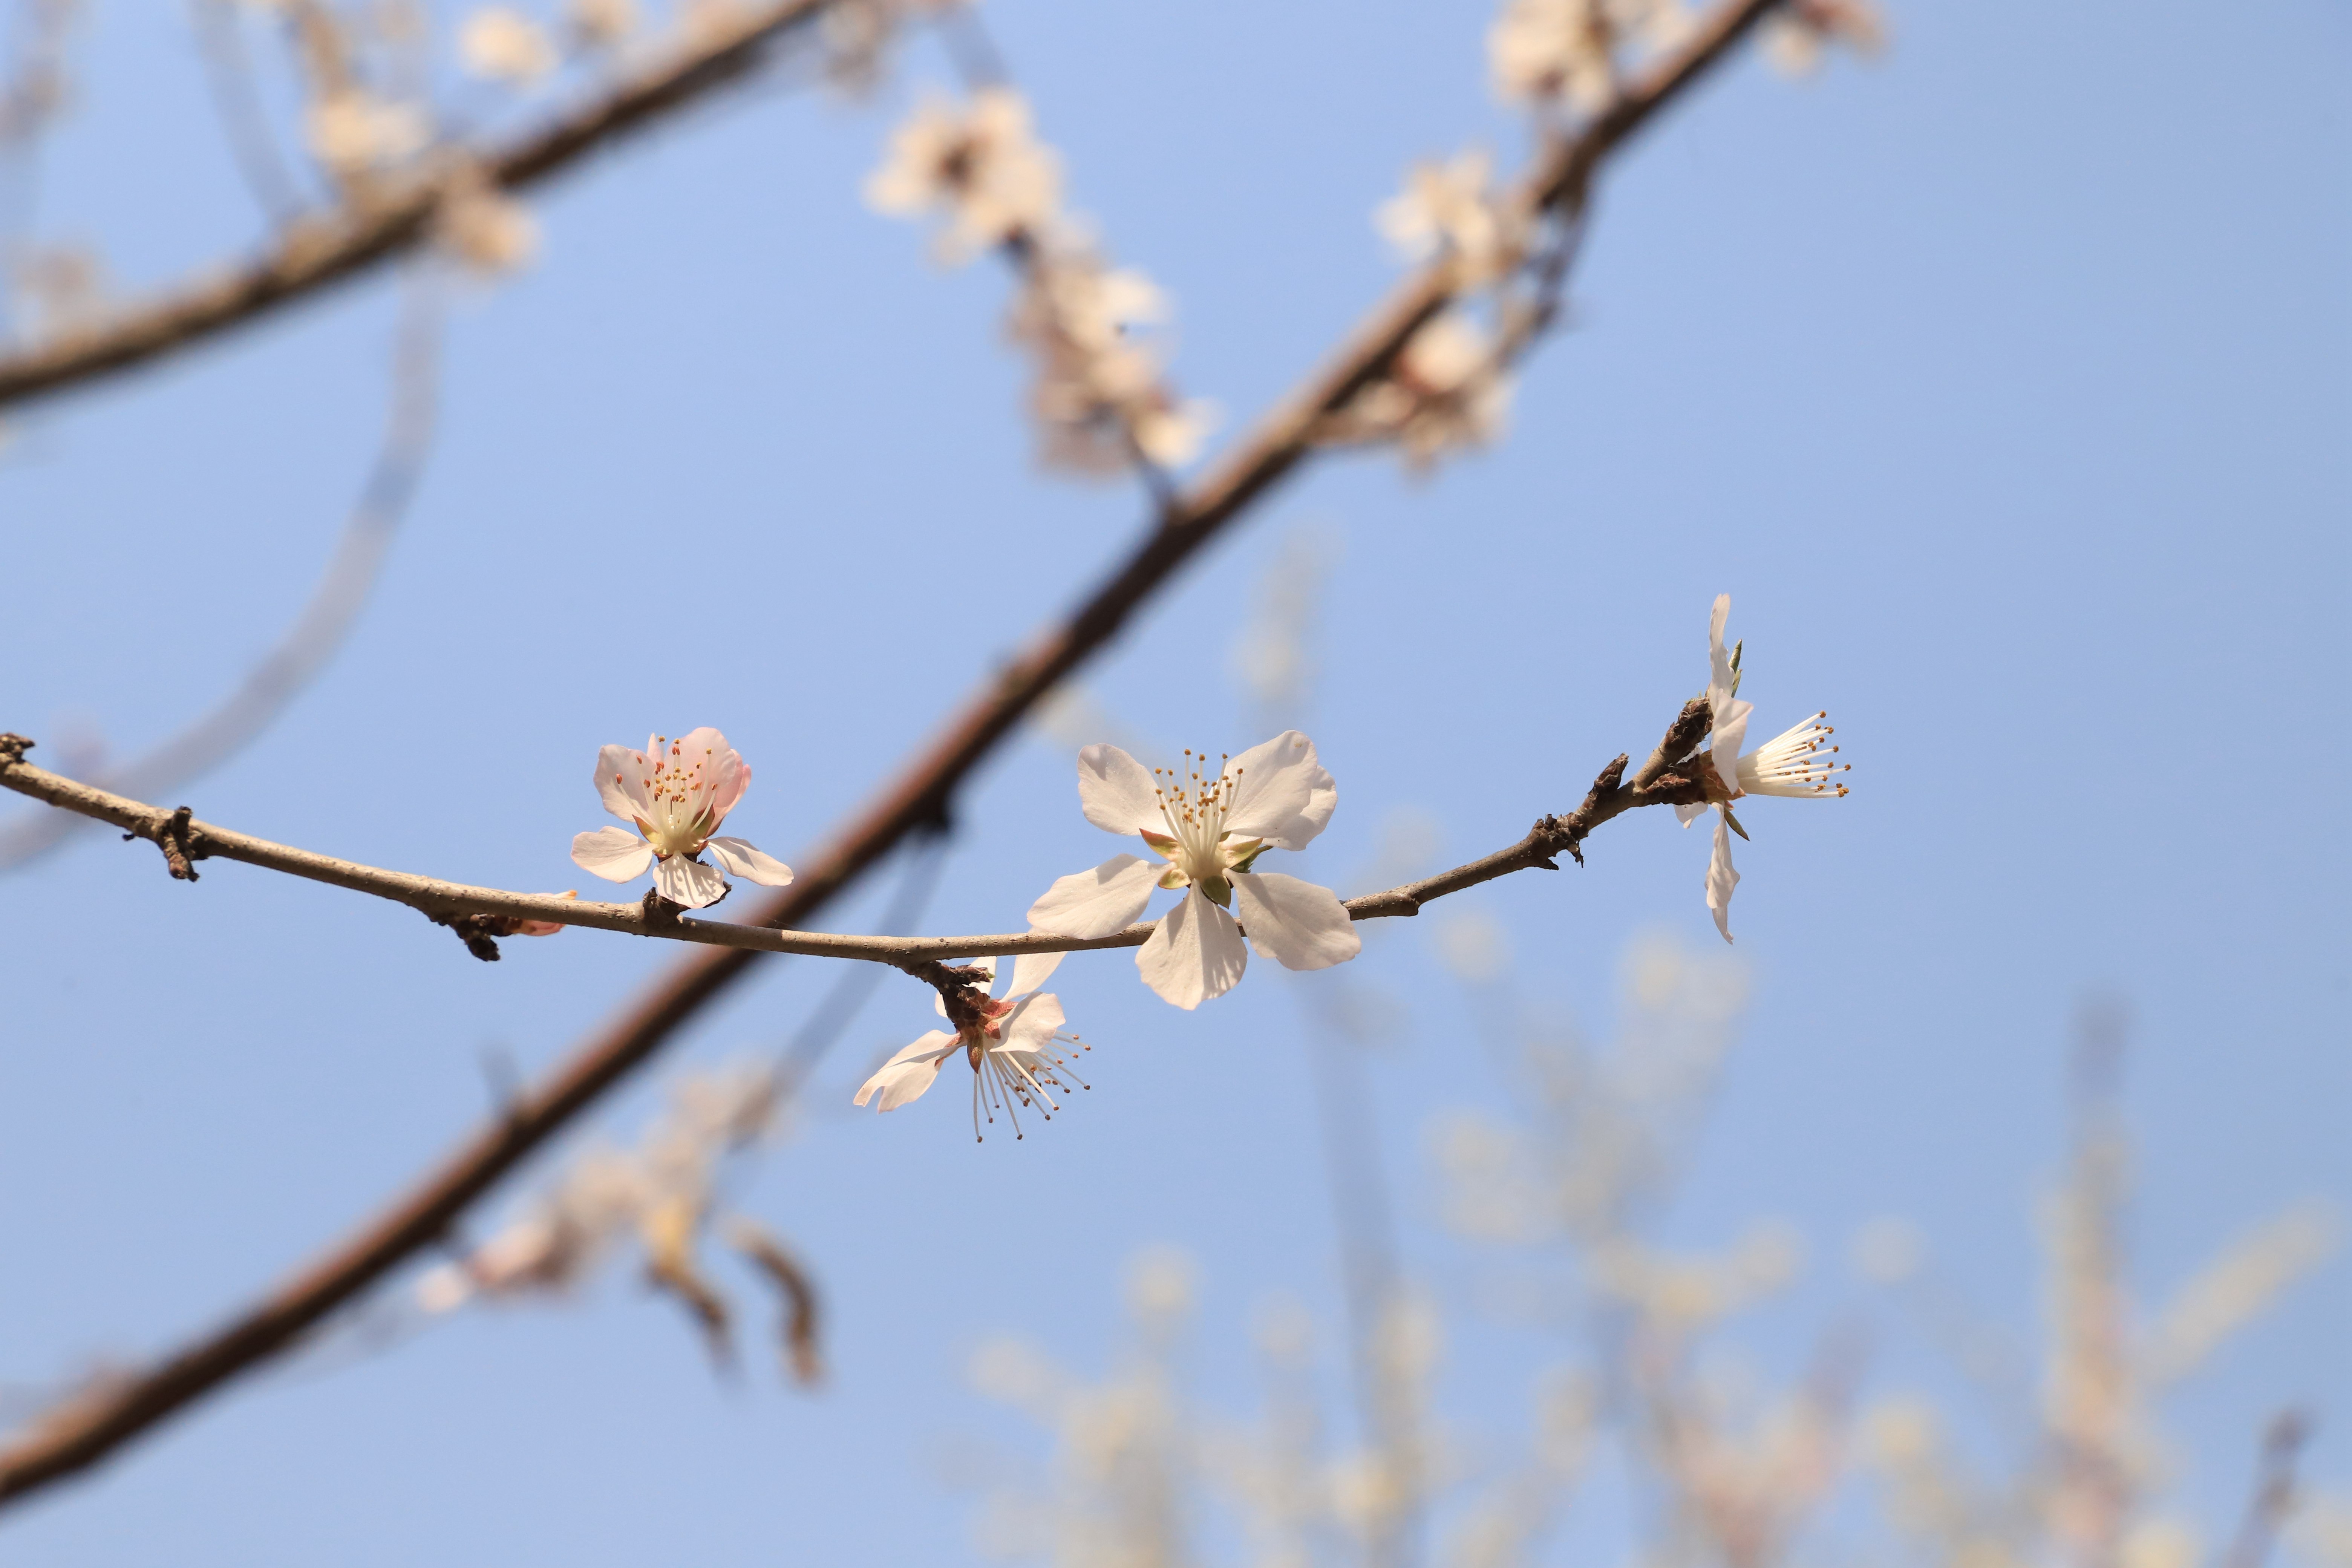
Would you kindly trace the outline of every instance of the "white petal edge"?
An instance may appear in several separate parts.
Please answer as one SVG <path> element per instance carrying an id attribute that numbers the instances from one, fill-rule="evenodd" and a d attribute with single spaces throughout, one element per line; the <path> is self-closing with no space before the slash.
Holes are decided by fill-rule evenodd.
<path id="1" fill-rule="evenodd" d="M 1001 1026 L 1002 1050 L 1034 1060 L 1066 1020 L 1058 997 L 1050 993 L 1033 996 L 1018 1005 Z"/>
<path id="2" fill-rule="evenodd" d="M 1036 990 L 1053 974 L 1066 955 L 1061 952 L 1036 952 L 1018 955 L 1013 965 L 1011 983 L 1006 994 L 1010 996 L 1019 996 Z"/>
<path id="3" fill-rule="evenodd" d="M 727 884 L 719 869 L 677 854 L 657 861 L 655 868 L 655 885 L 663 897 L 688 909 L 700 909 L 716 902 L 726 893 Z"/>
<path id="4" fill-rule="evenodd" d="M 1233 874 L 1235 912 L 1254 951 L 1293 970 L 1319 970 L 1350 960 L 1360 953 L 1362 942 L 1344 905 L 1330 889 L 1277 873 Z"/>
<path id="5" fill-rule="evenodd" d="M 761 885 L 782 887 L 791 883 L 794 875 L 789 867 L 740 838 L 733 837 L 716 837 L 707 840 L 706 848 L 727 872 Z"/>
<path id="6" fill-rule="evenodd" d="M 1148 903 L 1158 875 L 1158 868 L 1131 854 L 1113 857 L 1092 869 L 1059 879 L 1029 908 L 1028 920 L 1031 929 L 1057 935 L 1086 939 L 1109 935 L 1138 921 Z"/>
<path id="7" fill-rule="evenodd" d="M 576 834 L 572 845 L 572 858 L 583 869 L 605 879 L 618 882 L 628 881 L 643 874 L 653 858 L 653 848 L 637 834 L 619 827 L 607 826 L 592 833 Z"/>
<path id="8" fill-rule="evenodd" d="M 1708 808 L 1706 804 L 1678 804 L 1672 807 L 1681 826 L 1686 828 L 1707 812 Z"/>
<path id="9" fill-rule="evenodd" d="M 1302 848 L 1326 827 L 1336 805 L 1336 782 L 1320 764 L 1311 740 L 1294 729 L 1250 749 L 1231 764 L 1241 770 L 1223 828 L 1231 837 L 1260 837 L 1271 847 L 1297 850 Z"/>
<path id="10" fill-rule="evenodd" d="M 1230 990 L 1243 977 L 1248 952 L 1235 921 L 1194 888 L 1160 921 L 1138 955 L 1136 963 L 1146 984 L 1164 1000 L 1187 1011 Z"/>
<path id="11" fill-rule="evenodd" d="M 1719 811 L 1706 880 L 1706 901 L 1719 931 L 1727 943 L 1734 942 L 1728 928 L 1728 908 L 1734 889 L 1740 878 L 1732 864 L 1729 828 Z"/>
<path id="12" fill-rule="evenodd" d="M 1078 790 L 1083 812 L 1088 821 L 1112 833 L 1126 837 L 1145 831 L 1166 832 L 1166 820 L 1154 788 L 1151 773 L 1124 750 L 1106 742 L 1085 746 L 1077 757 Z"/>
<path id="13" fill-rule="evenodd" d="M 863 1107 L 879 1092 L 878 1111 L 888 1111 L 920 1097 L 932 1084 L 946 1057 L 956 1047 L 957 1037 L 950 1032 L 933 1030 L 897 1053 L 858 1089 L 853 1104 Z"/>
<path id="14" fill-rule="evenodd" d="M 643 754 L 625 745 L 608 744 L 600 749 L 594 779 L 601 801 L 611 814 L 628 823 L 649 816 L 649 810 L 639 782 L 642 771 L 635 760 Z"/>

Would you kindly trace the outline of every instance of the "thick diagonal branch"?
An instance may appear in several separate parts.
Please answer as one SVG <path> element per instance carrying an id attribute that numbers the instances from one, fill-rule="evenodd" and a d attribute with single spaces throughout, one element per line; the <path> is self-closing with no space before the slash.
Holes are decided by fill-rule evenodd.
<path id="1" fill-rule="evenodd" d="M 835 0 L 773 0 L 769 4 L 722 15 L 689 46 L 674 49 L 610 89 L 505 146 L 440 154 L 418 171 L 373 192 L 365 206 L 302 217 L 289 225 L 268 251 L 240 265 L 207 270 L 153 299 L 49 336 L 36 346 L 0 359 L 0 408 L 117 373 L 265 317 L 279 307 L 313 295 L 425 241 L 453 173 L 473 169 L 494 188 L 522 188 L 556 174 L 755 68 L 776 40 L 822 14 Z"/>
<path id="2" fill-rule="evenodd" d="M 750 965 L 751 952 L 726 948 L 685 958 L 394 1203 L 220 1329 L 186 1343 L 147 1369 L 57 1411 L 0 1454 L 0 1502 L 16 1498 L 86 1468 L 247 1369 L 270 1359 L 427 1245 L 513 1167 L 653 1054 Z M 760 923 L 783 928 L 804 922 L 916 828 L 940 821 L 956 785 L 1066 675 L 1111 639 L 1173 573 L 1307 458 L 1317 425 L 1385 371 L 1412 334 L 1454 296 L 1454 269 L 1443 264 L 1414 273 L 1356 328 L 1334 355 L 1192 487 L 1173 498 L 1144 541 L 1066 619 L 1051 626 L 952 717 L 943 731 L 813 856 L 798 857 L 799 879 L 765 905 Z M 1524 187 L 1538 199 L 1581 202 L 1600 162 L 1729 52 L 1781 0 L 1726 0 L 1684 47 L 1652 64 L 1586 130 L 1548 157 Z"/>

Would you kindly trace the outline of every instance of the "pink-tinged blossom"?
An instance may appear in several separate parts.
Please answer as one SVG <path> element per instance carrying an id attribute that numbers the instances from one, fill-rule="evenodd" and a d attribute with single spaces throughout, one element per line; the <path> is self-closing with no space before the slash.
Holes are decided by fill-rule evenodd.
<path id="1" fill-rule="evenodd" d="M 640 750 L 608 744 L 600 751 L 593 780 L 606 809 L 634 826 L 635 833 L 614 826 L 575 836 L 572 851 L 573 861 L 593 874 L 615 882 L 633 880 L 652 867 L 658 893 L 684 908 L 701 908 L 716 902 L 728 891 L 722 871 L 767 886 L 784 886 L 793 880 L 792 869 L 740 837 L 713 836 L 748 788 L 752 772 L 716 729 L 703 727 L 676 740 L 656 735 Z M 698 858 L 707 848 L 718 868 Z"/>
<path id="2" fill-rule="evenodd" d="M 976 1140 L 983 1115 L 992 1124 L 997 1110 L 1005 1110 L 1020 1138 L 1017 1108 L 1032 1108 L 1049 1121 L 1072 1085 L 1087 1088 L 1071 1068 L 1066 1046 L 1087 1048 L 1076 1037 L 1061 1032 L 1066 1017 L 1057 996 L 1036 990 L 1059 964 L 1062 953 L 1023 954 L 1014 962 L 1009 988 L 1003 997 L 965 991 L 971 1016 L 952 1030 L 931 1030 L 890 1058 L 859 1089 L 853 1103 L 888 1112 L 924 1095 L 949 1058 L 961 1050 L 973 1071 L 972 1117 Z M 973 964 L 993 984 L 1001 961 L 983 958 Z M 935 997 L 935 1007 L 943 1017 L 952 1017 L 944 997 Z"/>
<path id="3" fill-rule="evenodd" d="M 1730 605 L 1728 594 L 1716 599 L 1709 622 L 1710 675 L 1707 694 L 1714 720 L 1707 757 L 1716 775 L 1708 786 L 1709 803 L 1675 805 L 1675 812 L 1685 828 L 1713 805 L 1717 816 L 1706 886 L 1707 905 L 1726 942 L 1733 941 L 1727 919 L 1732 892 L 1740 879 L 1731 861 L 1730 835 L 1748 836 L 1731 812 L 1731 803 L 1748 795 L 1777 795 L 1801 798 L 1838 798 L 1850 792 L 1835 776 L 1851 766 L 1829 761 L 1840 749 L 1828 742 L 1835 731 L 1825 724 L 1826 710 L 1815 713 L 1753 751 L 1741 754 L 1752 705 L 1736 696 L 1741 674 L 1723 641 Z"/>
<path id="4" fill-rule="evenodd" d="M 1139 836 L 1164 866 L 1126 854 L 1055 882 L 1028 912 L 1033 930 L 1076 938 L 1105 937 L 1140 919 L 1154 887 L 1184 891 L 1138 953 L 1137 964 L 1147 984 L 1169 1003 L 1189 1009 L 1228 990 L 1242 978 L 1249 948 L 1294 970 L 1323 969 L 1357 956 L 1361 942 L 1343 904 L 1329 889 L 1288 876 L 1255 869 L 1266 849 L 1301 849 L 1324 829 L 1336 805 L 1336 785 L 1307 736 L 1290 730 L 1205 773 L 1206 757 L 1187 752 L 1188 773 L 1149 771 L 1118 747 L 1096 743 L 1080 752 L 1078 767 L 1081 805 L 1087 820 L 1113 834 Z"/>

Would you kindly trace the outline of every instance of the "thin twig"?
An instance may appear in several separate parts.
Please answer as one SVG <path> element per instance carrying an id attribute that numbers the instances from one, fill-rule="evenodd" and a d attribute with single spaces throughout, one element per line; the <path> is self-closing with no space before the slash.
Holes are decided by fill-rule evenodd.
<path id="1" fill-rule="evenodd" d="M 2288 1409 L 2273 1418 L 2265 1434 L 2254 1489 L 2238 1534 L 2222 1561 L 2222 1568 L 2264 1568 L 2279 1530 L 2293 1510 L 2297 1500 L 2296 1464 L 2310 1436 L 2311 1421 L 2303 1413 Z"/>
<path id="2" fill-rule="evenodd" d="M 84 1469 L 241 1373 L 273 1357 L 439 1237 L 478 1196 L 645 1061 L 750 966 L 749 952 L 727 948 L 684 959 L 592 1035 L 499 1119 L 483 1126 L 389 1205 L 218 1330 L 193 1340 L 146 1369 L 52 1412 L 0 1454 L 0 1503 Z M 758 923 L 782 927 L 809 919 L 916 828 L 940 821 L 959 783 L 1067 674 L 1113 638 L 1174 572 L 1310 455 L 1315 426 L 1381 374 L 1415 331 L 1448 302 L 1455 287 L 1452 267 L 1441 264 L 1411 276 L 1354 330 L 1334 355 L 1190 489 L 1073 615 L 1050 628 L 997 675 L 827 845 L 801 861 L 797 881 L 766 902 Z M 1656 61 L 1580 135 L 1538 171 L 1528 188 L 1584 191 L 1601 160 L 1728 53 L 1780 0 L 1727 0 L 1684 47 Z M 1415 907 L 1432 893 L 1405 888 Z"/>
<path id="3" fill-rule="evenodd" d="M 264 254 L 239 266 L 208 268 L 148 302 L 56 334 L 28 350 L 0 359 L 0 407 L 99 379 L 247 324 L 425 242 L 452 173 L 476 171 L 495 189 L 521 189 L 568 169 L 589 154 L 656 122 L 760 66 L 772 43 L 824 13 L 835 0 L 777 0 L 761 6 L 727 14 L 690 47 L 677 48 L 606 92 L 505 146 L 433 158 L 419 169 L 371 182 L 364 205 L 296 219 Z"/>
<path id="4" fill-rule="evenodd" d="M 391 397 L 381 443 L 329 564 L 291 627 L 229 696 L 152 749 L 128 763 L 98 770 L 97 778 L 109 786 L 139 795 L 169 795 L 214 769 L 263 733 L 341 649 L 369 598 L 393 541 L 419 487 L 432 448 L 437 413 L 444 299 L 443 279 L 428 263 L 412 270 L 395 337 Z M 0 874 L 25 865 L 67 841 L 79 825 L 68 816 L 46 812 L 0 826 Z"/>
<path id="5" fill-rule="evenodd" d="M 456 930 L 482 958 L 499 956 L 475 945 L 512 932 L 515 921 L 536 921 L 739 950 L 866 961 L 908 969 L 957 959 L 1140 946 L 1156 926 L 1143 921 L 1100 938 L 1073 938 L 1033 931 L 931 937 L 849 935 L 687 918 L 665 900 L 599 903 L 454 883 L 320 855 L 194 820 L 186 805 L 169 810 L 110 794 L 46 771 L 22 759 L 35 743 L 11 732 L 0 735 L 0 785 L 74 814 L 112 825 L 163 848 L 173 878 L 197 880 L 193 861 L 212 858 L 233 860 L 405 904 Z M 1580 857 L 1580 843 L 1595 826 L 1636 805 L 1704 802 L 1704 786 L 1670 773 L 1647 790 L 1619 784 L 1625 758 L 1611 762 L 1579 808 L 1565 818 L 1546 816 L 1518 844 L 1450 871 L 1345 903 L 1354 920 L 1412 916 L 1428 901 L 1525 868 L 1556 869 L 1559 853 Z"/>

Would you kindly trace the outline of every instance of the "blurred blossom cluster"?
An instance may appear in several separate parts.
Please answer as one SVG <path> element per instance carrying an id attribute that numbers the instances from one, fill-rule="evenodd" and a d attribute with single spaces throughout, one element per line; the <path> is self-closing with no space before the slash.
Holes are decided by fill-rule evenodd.
<path id="1" fill-rule="evenodd" d="M 1854 1239 L 1855 1270 L 1892 1310 L 1923 1327 L 2010 1417 L 2006 1454 L 1977 1454 L 1978 1415 L 1914 1393 L 1872 1391 L 1860 1333 L 1827 1332 L 1793 1374 L 1776 1380 L 1736 1351 L 1740 1314 L 1788 1289 L 1806 1264 L 1800 1235 L 1765 1219 L 1714 1251 L 1666 1247 L 1659 1237 L 1717 1074 L 1740 1027 L 1748 984 L 1736 959 L 1646 937 L 1626 952 L 1616 1040 L 1604 1049 L 1515 1005 L 1497 929 L 1472 919 L 1437 939 L 1438 951 L 1510 1036 L 1517 1105 L 1509 1117 L 1454 1112 L 1432 1131 L 1442 1214 L 1449 1229 L 1499 1259 L 1503 1271 L 1447 1299 L 1401 1287 L 1361 1331 L 1373 1377 L 1358 1392 L 1359 1443 L 1330 1415 L 1311 1315 L 1286 1300 L 1262 1310 L 1256 1339 L 1265 1393 L 1254 1417 L 1222 1419 L 1188 1391 L 1183 1346 L 1195 1291 L 1191 1260 L 1162 1249 L 1139 1258 L 1130 1277 L 1129 1352 L 1116 1371 L 1089 1382 L 1016 1338 L 990 1342 L 973 1361 L 974 1384 L 1043 1426 L 1050 1453 L 1043 1467 L 997 1473 L 981 1508 L 980 1543 L 993 1556 L 1083 1568 L 1234 1561 L 1275 1567 L 1429 1561 L 1454 1568 L 1498 1568 L 1546 1560 L 1580 1502 L 1633 1531 L 1632 1559 L 1664 1568 L 1760 1568 L 1808 1560 L 1859 1527 L 1871 1560 L 1976 1568 L 2252 1568 L 2237 1518 L 2201 1529 L 2179 1501 L 2186 1458 L 2157 1426 L 2157 1398 L 2333 1250 L 2336 1226 L 2324 1209 L 2298 1206 L 2252 1230 L 2151 1314 L 2134 1308 L 2119 1220 L 2128 1196 L 2126 1142 L 2110 1100 L 2086 1096 L 2063 1174 L 2042 1207 L 2046 1323 L 2038 1387 L 1935 1276 L 1926 1241 L 1903 1221 L 1875 1221 Z M 1528 1370 L 1524 1428 L 1512 1437 L 1477 1432 L 1440 1410 L 1444 1345 L 1478 1312 L 1498 1310 L 1559 1346 L 1559 1360 Z M 2352 1506 L 2321 1493 L 2284 1523 L 2288 1544 L 2315 1564 L 2352 1563 Z M 1587 1492 L 1605 1483 L 1631 1488 L 1632 1510 Z M 2243 1451 L 2216 1457 L 2242 1474 Z"/>
<path id="2" fill-rule="evenodd" d="M 669 1102 L 633 1148 L 594 1145 L 581 1152 L 489 1237 L 422 1276 L 414 1289 L 416 1305 L 427 1314 L 445 1314 L 478 1300 L 510 1301 L 576 1292 L 617 1254 L 635 1244 L 647 1285 L 670 1296 L 688 1311 L 721 1363 L 731 1358 L 733 1310 L 702 1267 L 704 1242 L 714 1232 L 782 1300 L 784 1352 L 794 1375 L 806 1383 L 818 1376 L 814 1298 L 805 1276 L 780 1241 L 748 1215 L 720 1212 L 717 1183 L 728 1158 L 777 1135 L 783 1095 L 776 1072 L 763 1064 L 740 1063 L 681 1077 L 670 1087 Z"/>
<path id="3" fill-rule="evenodd" d="M 1041 456 L 1051 466 L 1083 472 L 1118 472 L 1141 461 L 1160 467 L 1180 466 L 1194 456 L 1213 417 L 1206 404 L 1181 399 L 1164 384 L 1161 347 L 1146 334 L 1168 320 L 1166 296 L 1141 270 L 1111 266 L 1087 221 L 1064 209 L 1060 154 L 1037 138 L 1026 99 L 1010 87 L 989 84 L 961 102 L 937 96 L 924 100 L 892 135 L 888 157 L 866 183 L 866 200 L 877 212 L 904 216 L 939 216 L 935 254 L 952 266 L 991 250 L 1001 250 L 1018 267 L 1022 286 L 1008 317 L 1008 334 L 1030 357 L 1035 372 L 1030 404 L 1041 434 Z"/>

